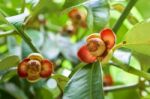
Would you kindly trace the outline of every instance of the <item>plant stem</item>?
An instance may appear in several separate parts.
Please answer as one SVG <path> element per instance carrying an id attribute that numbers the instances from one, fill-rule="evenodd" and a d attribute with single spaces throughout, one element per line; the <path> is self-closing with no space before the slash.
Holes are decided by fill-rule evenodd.
<path id="1" fill-rule="evenodd" d="M 144 77 L 145 79 L 150 80 L 150 74 L 143 71 L 138 70 L 129 65 L 122 62 L 114 57 L 112 57 L 112 61 L 115 62 L 110 64 L 114 66 L 115 66 L 121 69 L 122 69 L 127 72 L 138 76 L 140 77 Z"/>
<path id="2" fill-rule="evenodd" d="M 130 0 L 128 3 L 128 4 L 119 18 L 113 27 L 112 29 L 117 35 L 117 32 L 123 22 L 128 15 L 130 11 L 134 5 L 137 1 L 138 0 Z"/>
<path id="3" fill-rule="evenodd" d="M 22 3 L 21 12 L 22 13 L 23 13 L 25 8 L 26 1 L 24 0 L 22 0 L 21 5 Z"/>
<path id="4" fill-rule="evenodd" d="M 138 87 L 138 84 L 132 84 L 130 85 L 120 85 L 107 87 L 104 87 L 104 91 L 106 92 L 115 91 L 127 89 L 136 88 Z"/>
<path id="5" fill-rule="evenodd" d="M 20 35 L 29 46 L 33 52 L 35 52 L 39 53 L 39 51 L 33 44 L 29 36 L 26 34 L 21 26 L 21 24 L 19 27 L 19 29 L 17 25 L 20 25 L 18 24 L 15 24 L 15 25 L 11 23 L 0 13 L 0 18 L 5 22 L 11 26 L 11 27 L 15 29 L 13 30 L 17 32 L 16 33 Z"/>
<path id="6" fill-rule="evenodd" d="M 0 37 L 8 36 L 11 35 L 15 34 L 14 31 L 15 30 L 11 30 L 9 31 L 5 31 L 7 32 L 0 33 Z"/>
<path id="7" fill-rule="evenodd" d="M 34 43 L 33 45 L 32 41 L 28 35 L 22 30 L 18 32 L 20 36 L 21 36 L 31 49 L 33 52 L 40 53 L 38 49 L 37 49 L 35 45 L 34 47 Z"/>

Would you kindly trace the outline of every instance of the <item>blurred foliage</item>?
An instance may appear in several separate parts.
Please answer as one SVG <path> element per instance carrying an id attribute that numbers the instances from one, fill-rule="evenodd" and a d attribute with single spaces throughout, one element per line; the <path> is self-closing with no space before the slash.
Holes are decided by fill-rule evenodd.
<path id="1" fill-rule="evenodd" d="M 85 99 L 99 99 L 105 95 L 105 99 L 150 99 L 150 94 L 149 80 L 143 79 L 141 77 L 130 74 L 118 68 L 112 66 L 112 64 L 108 64 L 102 67 L 103 71 L 99 67 L 99 63 L 90 64 L 86 65 L 80 62 L 76 54 L 78 50 L 85 42 L 86 36 L 92 33 L 98 32 L 102 29 L 106 27 L 112 28 L 124 10 L 130 0 L 1 0 L 0 3 L 0 99 L 63 99 Z M 123 23 L 119 29 L 117 33 L 117 39 L 116 43 L 119 44 L 125 41 L 125 47 L 115 50 L 113 56 L 115 57 L 124 63 L 133 67 L 138 70 L 150 73 L 150 61 L 150 35 L 149 31 L 150 25 L 150 21 L 146 19 L 150 18 L 149 8 L 150 10 L 150 2 L 147 0 L 138 0 Z M 31 53 L 37 51 L 37 48 L 45 58 L 53 61 L 55 66 L 55 71 L 51 78 L 43 79 L 38 82 L 34 83 L 30 83 L 25 80 L 18 77 L 16 70 L 19 61 L 26 57 Z M 72 8 L 78 8 L 81 12 L 86 14 L 86 26 L 84 27 L 78 26 L 75 32 L 73 31 L 63 29 L 67 26 L 71 26 L 72 22 L 68 15 Z M 112 76 L 114 82 L 112 86 L 108 86 L 104 86 L 104 94 L 103 92 L 102 81 L 102 77 L 107 74 Z M 113 88 L 113 86 L 129 85 L 132 84 L 136 84 L 130 88 L 123 88 L 116 90 L 111 91 Z M 108 87 L 110 90 L 105 90 L 105 87 Z M 82 90 L 77 89 L 82 87 Z M 138 86 L 135 85 L 138 83 Z"/>

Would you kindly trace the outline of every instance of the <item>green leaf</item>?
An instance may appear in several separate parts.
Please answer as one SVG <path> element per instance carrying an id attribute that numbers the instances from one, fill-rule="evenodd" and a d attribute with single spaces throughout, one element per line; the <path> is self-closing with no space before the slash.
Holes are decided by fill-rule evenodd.
<path id="1" fill-rule="evenodd" d="M 86 8 L 88 12 L 87 20 L 88 26 L 91 30 L 92 29 L 96 30 L 96 32 L 98 32 L 103 28 L 104 28 L 107 23 L 109 19 L 109 6 L 107 0 L 93 0 L 91 1 L 90 1 L 84 4 L 84 5 Z"/>
<path id="2" fill-rule="evenodd" d="M 7 72 L 2 76 L 1 80 L 2 82 L 6 82 L 10 80 L 11 78 L 17 74 L 16 70 L 12 70 Z"/>
<path id="3" fill-rule="evenodd" d="M 19 62 L 19 57 L 15 55 L 11 55 L 13 56 L 9 56 L 0 61 L 0 71 L 5 70 L 12 67 L 17 65 Z"/>
<path id="4" fill-rule="evenodd" d="M 72 7 L 78 5 L 80 5 L 85 2 L 88 2 L 90 0 L 66 0 L 64 6 L 64 8 L 67 8 Z"/>
<path id="5" fill-rule="evenodd" d="M 15 30 L 16 29 L 18 32 L 18 29 L 22 26 L 25 19 L 29 14 L 29 13 L 26 9 L 25 12 L 14 16 L 8 17 L 6 17 L 7 21 L 11 24 L 12 24 L 12 28 L 13 26 Z"/>
<path id="6" fill-rule="evenodd" d="M 51 92 L 48 88 L 44 87 L 40 88 L 39 87 L 36 91 L 36 99 L 53 99 L 53 96 Z"/>
<path id="7" fill-rule="evenodd" d="M 67 85 L 65 89 L 63 99 L 104 99 L 103 88 L 102 83 L 103 83 L 102 79 L 102 75 L 101 68 L 98 62 L 91 64 L 89 64 L 85 66 L 77 72 L 76 72 Z"/>
<path id="8" fill-rule="evenodd" d="M 66 85 L 69 80 L 70 79 L 64 76 L 59 74 L 55 74 L 55 75 L 51 77 L 56 80 L 58 85 L 61 89 L 62 90 L 64 91 L 64 89 Z"/>
<path id="9" fill-rule="evenodd" d="M 150 56 L 138 53 L 133 53 L 133 54 L 139 62 L 141 66 L 141 69 L 144 71 L 148 71 L 148 70 L 150 67 L 150 60 L 149 62 Z"/>
<path id="10" fill-rule="evenodd" d="M 150 25 L 150 21 L 146 20 L 146 21 L 140 23 L 136 25 L 130 30 L 126 34 L 124 39 L 125 43 L 125 45 L 124 43 L 125 47 L 131 49 L 131 50 L 142 54 L 149 55 L 150 57 L 150 51 L 147 49 L 150 49 L 150 30 L 149 32 Z"/>
<path id="11" fill-rule="evenodd" d="M 24 92 L 20 89 L 14 84 L 10 83 L 6 83 L 6 84 L 1 85 L 3 84 L 0 85 L 0 90 L 3 90 L 10 94 L 14 97 L 16 98 L 14 99 L 28 99 Z"/>
<path id="12" fill-rule="evenodd" d="M 80 63 L 76 66 L 75 67 L 72 71 L 70 75 L 69 76 L 70 79 L 79 69 L 83 68 L 86 64 L 82 62 Z"/>
<path id="13" fill-rule="evenodd" d="M 20 41 L 16 39 L 18 38 L 13 36 L 8 36 L 7 39 L 7 43 L 9 54 L 14 55 L 21 56 L 21 48 L 18 43 Z"/>
<path id="14" fill-rule="evenodd" d="M 135 4 L 137 5 L 135 5 L 139 12 L 142 17 L 146 19 L 150 17 L 149 8 L 150 10 L 150 3 L 148 2 L 146 1 L 148 0 L 137 0 L 139 1 Z"/>
<path id="15" fill-rule="evenodd" d="M 117 49 L 116 51 L 115 49 L 113 56 L 118 59 L 124 63 L 129 64 L 130 62 L 131 54 L 132 53 L 127 50 L 123 49 Z"/>
<path id="16" fill-rule="evenodd" d="M 120 90 L 112 92 L 113 93 L 113 97 L 116 99 L 141 99 L 140 96 L 140 95 L 136 88 L 131 88 L 133 89 L 128 89 Z"/>

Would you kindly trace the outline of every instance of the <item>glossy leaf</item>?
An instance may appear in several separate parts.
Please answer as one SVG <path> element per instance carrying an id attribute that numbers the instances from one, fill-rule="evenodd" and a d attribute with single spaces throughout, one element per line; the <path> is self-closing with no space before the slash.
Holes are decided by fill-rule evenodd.
<path id="1" fill-rule="evenodd" d="M 135 4 L 137 5 L 135 5 L 138 10 L 139 11 L 141 16 L 146 19 L 149 18 L 150 14 L 149 11 L 150 7 L 150 3 L 148 2 L 146 1 L 148 0 L 140 0 Z M 146 2 L 147 2 L 147 3 L 146 4 Z"/>
<path id="2" fill-rule="evenodd" d="M 32 40 L 32 42 L 37 46 L 35 47 L 40 48 L 42 45 L 44 41 L 44 38 L 42 33 L 41 32 L 34 29 L 30 29 L 26 30 L 26 32 Z M 32 51 L 25 41 L 23 41 L 22 44 L 22 48 L 23 52 L 22 50 L 22 56 L 25 57 L 31 53 Z"/>
<path id="3" fill-rule="evenodd" d="M 21 99 L 19 98 L 24 99 L 28 99 L 24 92 L 14 84 L 10 83 L 5 83 L 7 84 L 0 85 L 0 90 L 3 90 L 10 94 L 14 97 L 16 98 L 14 99 Z"/>
<path id="4" fill-rule="evenodd" d="M 6 72 L 2 77 L 0 81 L 1 82 L 6 82 L 10 80 L 10 79 L 16 75 L 17 75 L 17 74 L 16 70 L 13 70 Z"/>
<path id="5" fill-rule="evenodd" d="M 84 4 L 84 5 L 86 8 L 88 13 L 87 20 L 88 27 L 91 29 L 92 28 L 98 32 L 100 31 L 100 29 L 104 28 L 107 23 L 109 19 L 109 8 L 107 0 L 94 0 L 90 1 Z"/>
<path id="6" fill-rule="evenodd" d="M 136 25 L 130 30 L 128 32 L 125 36 L 124 41 L 126 49 L 127 48 L 131 49 L 131 50 L 142 54 L 149 55 L 150 57 L 150 51 L 147 49 L 150 49 L 150 30 L 149 32 L 150 25 L 150 21 L 148 20 L 145 21 L 140 23 Z"/>
<path id="7" fill-rule="evenodd" d="M 64 6 L 64 8 L 67 8 L 72 7 L 78 5 L 80 5 L 85 2 L 90 1 L 88 0 L 66 0 Z"/>
<path id="8" fill-rule="evenodd" d="M 45 99 L 49 98 L 50 99 L 54 99 L 52 94 L 50 90 L 48 88 L 44 87 L 36 89 L 36 99 Z"/>
<path id="9" fill-rule="evenodd" d="M 103 82 L 102 79 L 102 75 L 101 68 L 98 62 L 91 64 L 89 64 L 85 66 L 73 75 L 73 76 L 70 80 L 65 89 L 63 99 L 104 99 L 103 89 L 102 82 Z"/>
<path id="10" fill-rule="evenodd" d="M 140 96 L 140 95 L 136 89 L 137 88 L 131 88 L 133 89 L 128 89 L 116 91 L 113 92 L 113 96 L 116 97 L 118 98 L 116 99 L 129 99 L 127 98 L 132 99 L 141 99 Z"/>
<path id="11" fill-rule="evenodd" d="M 131 54 L 132 53 L 126 50 L 120 49 L 119 49 L 115 51 L 113 55 L 115 57 L 125 63 L 128 64 L 130 63 Z"/>
<path id="12" fill-rule="evenodd" d="M 51 32 L 48 36 L 48 37 L 45 38 L 45 42 L 43 44 L 41 50 L 42 48 L 42 52 L 45 57 L 49 59 L 53 59 L 57 58 L 58 54 L 59 56 L 60 50 L 58 47 L 59 47 L 57 44 L 56 37 L 57 36 L 52 33 Z"/>
<path id="13" fill-rule="evenodd" d="M 139 62 L 141 66 L 143 71 L 148 71 L 150 68 L 150 60 L 149 62 L 150 56 L 138 53 L 133 53 L 133 54 L 135 57 Z"/>
<path id="14" fill-rule="evenodd" d="M 19 57 L 15 55 L 11 55 L 13 56 L 9 56 L 0 61 L 0 71 L 8 69 L 11 67 L 16 66 L 19 62 Z"/>
<path id="15" fill-rule="evenodd" d="M 21 56 L 21 48 L 18 43 L 20 39 L 18 41 L 17 37 L 9 36 L 7 38 L 7 43 L 8 49 L 10 54 L 14 55 Z"/>

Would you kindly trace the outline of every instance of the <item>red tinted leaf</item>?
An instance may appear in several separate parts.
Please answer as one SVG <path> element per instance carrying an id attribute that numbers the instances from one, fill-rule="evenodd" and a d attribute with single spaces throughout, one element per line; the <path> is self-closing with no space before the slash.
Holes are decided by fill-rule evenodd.
<path id="1" fill-rule="evenodd" d="M 91 54 L 88 50 L 86 45 L 82 46 L 79 50 L 77 54 L 80 60 L 86 63 L 92 63 L 96 61 L 96 57 L 95 57 L 92 55 Z"/>
<path id="2" fill-rule="evenodd" d="M 108 28 L 105 28 L 107 29 L 103 29 L 100 33 L 101 33 L 100 36 L 101 34 L 101 38 L 105 43 L 107 48 L 110 49 L 115 45 L 115 41 L 116 37 L 112 30 Z"/>

